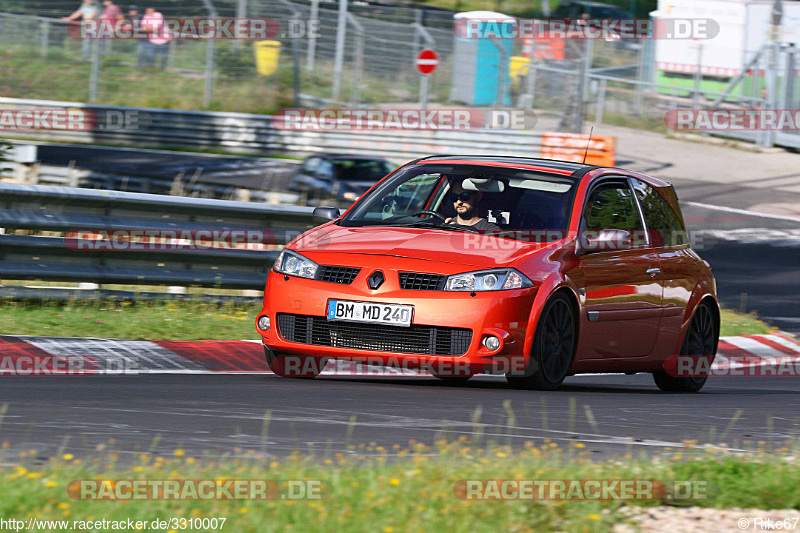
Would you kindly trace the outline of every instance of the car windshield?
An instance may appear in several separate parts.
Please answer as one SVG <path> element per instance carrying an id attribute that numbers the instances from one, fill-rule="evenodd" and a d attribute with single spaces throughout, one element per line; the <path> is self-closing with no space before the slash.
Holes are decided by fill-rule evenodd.
<path id="1" fill-rule="evenodd" d="M 476 165 L 428 165 L 409 166 L 397 172 L 360 200 L 338 223 L 344 226 L 400 226 L 427 227 L 450 230 L 478 231 L 565 230 L 570 216 L 576 180 L 572 177 L 524 169 L 491 167 Z M 459 193 L 467 201 L 475 204 L 471 215 L 485 220 L 488 224 L 478 224 L 477 229 L 459 223 L 455 218 Z M 526 238 L 507 235 L 513 238 Z"/>
<path id="2" fill-rule="evenodd" d="M 375 182 L 387 175 L 393 169 L 387 161 L 379 160 L 339 159 L 333 161 L 334 164 L 336 179 L 347 181 L 368 181 Z"/>
<path id="3" fill-rule="evenodd" d="M 619 8 L 608 6 L 592 6 L 590 13 L 591 17 L 602 19 L 616 19 L 631 18 L 631 15 L 627 12 Z"/>

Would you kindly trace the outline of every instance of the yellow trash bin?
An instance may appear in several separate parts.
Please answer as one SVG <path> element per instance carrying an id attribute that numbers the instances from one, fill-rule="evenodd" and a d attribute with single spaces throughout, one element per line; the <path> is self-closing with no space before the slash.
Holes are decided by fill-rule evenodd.
<path id="1" fill-rule="evenodd" d="M 258 41 L 254 43 L 256 60 L 257 71 L 259 75 L 266 76 L 272 75 L 276 72 L 279 62 L 281 43 L 280 41 Z"/>
<path id="2" fill-rule="evenodd" d="M 528 57 L 520 56 L 511 56 L 510 61 L 509 70 L 511 79 L 513 80 L 519 77 L 526 75 L 528 71 L 530 60 Z"/>

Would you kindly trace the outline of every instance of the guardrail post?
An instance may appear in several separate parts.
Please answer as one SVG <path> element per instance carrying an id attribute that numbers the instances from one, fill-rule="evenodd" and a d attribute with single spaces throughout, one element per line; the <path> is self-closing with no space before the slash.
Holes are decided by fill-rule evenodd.
<path id="1" fill-rule="evenodd" d="M 528 71 L 526 76 L 527 82 L 526 92 L 527 92 L 524 103 L 524 107 L 531 110 L 534 106 L 535 94 L 538 64 L 531 57 L 531 60 L 528 64 Z"/>
<path id="2" fill-rule="evenodd" d="M 204 108 L 208 108 L 211 102 L 213 90 L 213 84 L 215 53 L 215 39 L 209 39 L 207 43 L 206 60 L 206 76 L 204 90 Z M 217 13 L 211 1 L 212 0 L 202 0 L 208 12 L 210 18 L 217 18 Z"/>
<path id="3" fill-rule="evenodd" d="M 348 22 L 353 25 L 355 32 L 354 68 L 351 101 L 351 106 L 356 108 L 359 104 L 360 98 L 360 86 L 363 67 L 364 45 L 364 31 L 363 27 L 357 19 L 351 14 L 347 13 Z"/>
<path id="4" fill-rule="evenodd" d="M 316 46 L 317 39 L 316 32 L 310 32 L 308 38 L 309 39 L 307 47 L 306 70 L 313 71 L 314 67 Z M 319 20 L 319 0 L 312 0 L 311 3 L 309 21 L 315 21 Z"/>
<path id="5" fill-rule="evenodd" d="M 505 102 L 506 88 L 506 82 L 505 77 L 508 67 L 508 61 L 507 50 L 499 41 L 496 37 L 492 36 L 491 41 L 500 53 L 500 61 L 498 67 L 498 82 L 497 93 L 495 99 L 495 105 L 499 106 L 503 106 Z"/>
<path id="6" fill-rule="evenodd" d="M 299 67 L 300 59 L 300 54 L 298 46 L 298 38 L 292 35 L 288 35 L 291 40 L 290 48 L 292 58 L 293 78 L 293 107 L 298 108 L 300 107 L 300 71 Z M 291 13 L 290 17 L 294 20 L 300 20 L 302 15 L 289 0 L 280 0 L 289 10 Z"/>
<path id="7" fill-rule="evenodd" d="M 600 79 L 600 87 L 596 106 L 595 119 L 596 124 L 602 124 L 606 94 L 607 79 Z"/>
<path id="8" fill-rule="evenodd" d="M 423 17 L 423 13 L 421 9 L 416 9 L 414 15 L 415 21 L 413 26 L 414 28 L 413 43 L 412 47 L 413 53 L 413 58 L 416 58 L 421 51 L 420 40 L 420 33 L 419 28 L 422 27 Z"/>
<path id="9" fill-rule="evenodd" d="M 644 41 L 641 46 L 639 60 L 637 68 L 637 80 L 641 83 L 637 83 L 636 88 L 636 112 L 638 116 L 642 114 L 644 83 L 644 76 L 646 67 L 647 45 L 648 41 Z"/>
<path id="10" fill-rule="evenodd" d="M 239 19 L 247 18 L 247 0 L 238 0 L 237 5 L 236 17 Z M 237 51 L 242 49 L 242 40 L 233 40 L 234 47 Z"/>
<path id="11" fill-rule="evenodd" d="M 209 108 L 211 103 L 213 92 L 214 63 L 215 59 L 215 42 L 212 38 L 207 41 L 206 60 L 206 75 L 205 79 L 203 103 L 204 108 Z"/>
<path id="12" fill-rule="evenodd" d="M 96 102 L 98 95 L 99 65 L 100 58 L 99 55 L 99 41 L 95 39 L 90 41 L 91 51 L 91 62 L 90 79 L 89 98 L 89 102 Z"/>
<path id="13" fill-rule="evenodd" d="M 338 19 L 337 27 L 336 44 L 334 63 L 334 75 L 332 93 L 332 100 L 338 103 L 341 87 L 342 71 L 344 56 L 345 40 L 346 34 L 347 0 L 339 0 Z"/>
<path id="14" fill-rule="evenodd" d="M 697 47 L 696 69 L 694 75 L 694 88 L 692 102 L 694 108 L 696 109 L 699 105 L 700 91 L 702 79 L 703 44 L 698 42 Z"/>
<path id="15" fill-rule="evenodd" d="M 41 32 L 40 53 L 42 57 L 46 57 L 48 53 L 49 43 L 50 21 L 41 21 Z"/>
<path id="16" fill-rule="evenodd" d="M 789 43 L 789 44 L 785 51 L 786 57 L 784 80 L 784 89 L 782 97 L 781 109 L 788 109 L 792 108 L 794 97 L 795 69 L 795 56 L 796 52 L 794 43 Z"/>

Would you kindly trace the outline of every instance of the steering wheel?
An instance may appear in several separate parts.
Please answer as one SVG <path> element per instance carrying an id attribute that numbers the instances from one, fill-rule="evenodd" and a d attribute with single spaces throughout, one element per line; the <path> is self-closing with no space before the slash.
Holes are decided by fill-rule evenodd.
<path id="1" fill-rule="evenodd" d="M 440 220 L 440 221 L 444 223 L 447 217 L 440 213 L 434 210 L 427 209 L 423 209 L 415 212 L 410 215 L 411 216 L 425 215 L 429 215 Z"/>

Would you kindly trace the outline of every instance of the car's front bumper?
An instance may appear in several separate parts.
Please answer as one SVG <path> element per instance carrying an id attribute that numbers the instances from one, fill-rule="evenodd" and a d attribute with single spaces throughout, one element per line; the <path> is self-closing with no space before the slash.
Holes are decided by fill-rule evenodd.
<path id="1" fill-rule="evenodd" d="M 318 358 L 346 359 L 405 368 L 442 369 L 442 374 L 454 366 L 468 367 L 470 373 L 522 370 L 525 363 L 523 347 L 536 288 L 476 293 L 401 289 L 397 280 L 398 270 L 382 267 L 387 282 L 374 292 L 367 287 L 366 278 L 374 269 L 368 267 L 363 269 L 349 286 L 283 275 L 276 272 L 270 272 L 261 316 L 268 315 L 272 324 L 269 330 L 259 330 L 265 346 L 276 353 Z M 330 299 L 413 305 L 412 328 L 397 326 L 377 326 L 326 320 L 327 303 Z M 492 351 L 481 343 L 488 334 L 501 338 L 501 346 Z M 447 350 L 447 339 L 452 340 L 453 350 Z M 464 339 L 462 330 L 469 330 L 469 339 Z M 459 331 L 455 337 L 451 336 L 454 329 Z"/>

